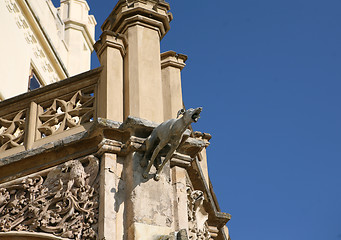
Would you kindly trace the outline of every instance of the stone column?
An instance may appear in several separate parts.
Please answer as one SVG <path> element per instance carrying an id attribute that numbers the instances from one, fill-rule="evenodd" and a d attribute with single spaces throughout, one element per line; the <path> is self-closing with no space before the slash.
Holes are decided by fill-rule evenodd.
<path id="1" fill-rule="evenodd" d="M 124 99 L 123 91 L 124 91 L 123 85 L 124 73 L 123 59 L 125 54 L 126 39 L 124 35 L 120 35 L 111 31 L 104 31 L 101 36 L 94 46 L 101 64 L 103 67 L 98 87 L 97 100 L 97 116 L 104 118 L 122 122 L 124 119 L 123 99 Z"/>
<path id="2" fill-rule="evenodd" d="M 102 26 L 102 30 L 109 30 L 126 35 L 128 44 L 127 53 L 125 58 L 124 97 L 124 107 L 125 117 L 130 115 L 146 119 L 157 122 L 162 122 L 164 118 L 163 113 L 163 98 L 161 74 L 160 45 L 160 41 L 169 29 L 169 23 L 172 19 L 172 15 L 167 11 L 170 9 L 169 4 L 163 1 L 151 0 L 136 0 L 124 1 L 120 0 L 109 17 Z"/>
<path id="3" fill-rule="evenodd" d="M 124 225 L 125 218 L 124 214 L 125 210 L 124 202 L 125 196 L 125 182 L 123 178 L 123 168 L 124 158 L 120 157 L 113 153 L 104 153 L 101 158 L 100 167 L 100 187 L 99 216 L 98 231 L 99 239 L 114 240 L 119 240 L 124 238 L 125 232 Z"/>
<path id="4" fill-rule="evenodd" d="M 115 203 L 114 198 L 115 200 L 116 180 L 115 173 L 117 157 L 116 154 L 105 153 L 101 158 L 100 169 L 100 195 L 99 218 L 99 225 L 98 227 L 99 239 L 116 240 L 116 220 Z"/>
<path id="5" fill-rule="evenodd" d="M 185 61 L 187 60 L 187 56 L 182 54 L 178 54 L 173 51 L 169 51 L 161 54 L 162 81 L 163 85 L 163 96 L 164 120 L 166 120 L 177 117 L 177 112 L 183 108 L 183 104 L 181 82 L 181 71 L 185 66 Z"/>
<path id="6" fill-rule="evenodd" d="M 186 169 L 182 168 L 178 166 L 174 166 L 172 169 L 172 179 L 174 191 L 174 225 L 175 231 L 179 231 L 183 229 L 186 229 L 188 233 L 188 221 L 187 200 L 186 178 Z"/>

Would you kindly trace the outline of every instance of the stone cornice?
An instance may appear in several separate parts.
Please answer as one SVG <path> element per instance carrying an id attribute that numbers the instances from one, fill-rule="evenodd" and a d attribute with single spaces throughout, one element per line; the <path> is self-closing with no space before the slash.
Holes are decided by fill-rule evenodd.
<path id="1" fill-rule="evenodd" d="M 136 25 L 151 29 L 157 31 L 161 40 L 168 30 L 166 32 L 165 26 L 160 22 L 156 20 L 140 15 L 136 15 L 125 19 L 116 31 L 125 34 L 127 30 L 127 29 L 133 26 L 137 26 Z"/>
<path id="2" fill-rule="evenodd" d="M 38 141 L 36 142 L 33 149 L 19 152 L 13 155 L 7 156 L 0 159 L 0 183 L 6 181 L 30 174 L 35 171 L 44 169 L 84 155 L 91 154 L 100 157 L 105 153 L 114 153 L 120 156 L 126 156 L 133 152 L 145 152 L 145 147 L 144 143 L 146 138 L 158 124 L 144 119 L 133 117 L 128 117 L 123 123 L 101 118 L 96 119 L 94 122 L 88 123 L 56 135 L 42 139 L 40 146 Z M 191 163 L 195 157 L 205 146 L 205 142 L 199 139 L 189 137 L 179 148 L 171 161 L 171 166 L 179 166 L 187 168 L 191 166 Z M 165 149 L 160 152 L 161 156 L 165 156 L 169 148 L 165 147 Z"/>
<path id="3" fill-rule="evenodd" d="M 102 31 L 109 30 L 120 33 L 124 33 L 127 27 L 135 25 L 134 22 L 139 22 L 139 25 L 143 24 L 145 27 L 149 25 L 155 29 L 156 28 L 160 30 L 160 39 L 167 33 L 170 28 L 170 24 L 169 24 L 172 19 L 171 13 L 168 13 L 169 8 L 169 4 L 161 1 L 162 2 L 153 1 L 149 0 L 145 1 L 137 0 L 129 1 L 129 5 L 126 4 L 126 1 L 120 1 L 116 6 L 110 15 L 105 21 L 102 26 Z"/>
<path id="4" fill-rule="evenodd" d="M 178 53 L 174 52 L 176 51 L 169 50 L 171 51 L 168 51 L 161 53 L 161 59 L 165 59 L 169 57 L 175 57 L 180 59 L 184 61 L 182 62 L 186 62 L 188 58 L 188 56 L 184 54 Z"/>
<path id="5" fill-rule="evenodd" d="M 173 51 L 168 51 L 161 54 L 161 68 L 165 68 L 170 66 L 182 70 L 186 65 L 185 63 L 188 58 L 187 55 L 181 54 L 179 54 Z"/>
<path id="6" fill-rule="evenodd" d="M 45 233 L 21 231 L 14 231 L 10 232 L 0 232 L 0 238 L 9 239 L 17 239 L 15 238 L 23 239 L 27 239 L 25 238 L 32 239 L 37 239 L 56 240 L 65 240 L 65 238 L 54 236 L 50 234 Z"/>
<path id="7" fill-rule="evenodd" d="M 90 8 L 86 0 L 72 0 L 75 2 L 79 2 L 77 3 L 82 4 L 86 7 L 87 11 L 91 10 L 90 9 Z M 61 3 L 70 2 L 70 0 L 61 0 Z"/>
<path id="8" fill-rule="evenodd" d="M 100 56 L 102 54 L 106 47 L 110 47 L 118 49 L 121 53 L 122 56 L 124 57 L 126 53 L 127 41 L 125 35 L 116 33 L 111 31 L 104 31 L 101 35 L 99 40 L 95 43 L 94 47 L 96 51 L 98 56 Z"/>

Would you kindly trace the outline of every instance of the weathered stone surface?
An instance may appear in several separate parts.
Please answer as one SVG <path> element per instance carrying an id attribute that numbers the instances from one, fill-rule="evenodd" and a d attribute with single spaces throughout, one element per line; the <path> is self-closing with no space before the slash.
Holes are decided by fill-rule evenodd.
<path id="1" fill-rule="evenodd" d="M 188 236 L 187 231 L 186 229 L 181 229 L 180 231 L 172 233 L 169 235 L 160 237 L 159 239 L 162 240 L 189 240 Z"/>
<path id="2" fill-rule="evenodd" d="M 172 199 L 172 188 L 169 165 L 166 166 L 164 173 L 161 177 L 159 182 L 149 181 L 142 176 L 143 169 L 139 164 L 142 157 L 138 152 L 129 156 L 125 171 L 126 171 L 128 192 L 132 192 L 128 198 L 128 200 L 134 215 L 131 220 L 133 222 L 137 222 L 145 224 L 166 227 L 171 228 L 173 220 L 172 210 L 173 206 Z M 153 175 L 149 175 L 149 179 L 153 177 Z"/>
<path id="3" fill-rule="evenodd" d="M 177 240 L 188 240 L 188 235 L 186 229 L 184 229 L 180 230 L 177 234 Z"/>

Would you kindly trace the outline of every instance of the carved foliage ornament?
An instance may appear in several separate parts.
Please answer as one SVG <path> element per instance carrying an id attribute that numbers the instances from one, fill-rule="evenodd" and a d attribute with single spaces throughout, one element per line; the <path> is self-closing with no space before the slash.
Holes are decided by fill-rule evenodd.
<path id="1" fill-rule="evenodd" d="M 78 91 L 68 100 L 60 99 L 55 99 L 51 105 L 45 108 L 43 113 L 39 115 L 39 119 L 41 122 L 41 126 L 37 128 L 43 137 L 58 133 L 82 124 L 88 122 L 92 121 L 94 114 L 94 96 L 93 91 L 90 92 Z"/>
<path id="2" fill-rule="evenodd" d="M 207 240 L 211 238 L 210 234 L 208 230 L 207 219 L 208 221 L 208 214 L 205 210 L 203 205 L 204 201 L 204 194 L 202 191 L 196 190 L 192 190 L 192 188 L 188 186 L 187 189 L 187 201 L 188 219 L 189 223 L 188 227 L 189 233 L 189 240 Z"/>
<path id="3" fill-rule="evenodd" d="M 97 239 L 98 205 L 98 187 L 94 187 L 96 177 L 98 173 L 98 159 L 92 156 L 88 156 L 83 164 L 78 160 L 73 160 L 65 163 L 51 170 L 46 176 L 40 175 L 26 178 L 17 184 L 0 188 L 0 232 L 17 231 L 43 232 L 71 239 Z"/>
<path id="4" fill-rule="evenodd" d="M 26 110 L 21 110 L 14 115 L 14 117 L 0 118 L 0 152 L 4 151 L 8 149 L 22 145 L 24 140 L 25 120 L 25 118 Z"/>

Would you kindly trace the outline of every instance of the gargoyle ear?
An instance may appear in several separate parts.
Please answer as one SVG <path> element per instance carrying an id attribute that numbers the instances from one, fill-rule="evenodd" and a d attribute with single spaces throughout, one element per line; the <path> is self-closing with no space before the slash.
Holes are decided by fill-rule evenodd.
<path id="1" fill-rule="evenodd" d="M 182 116 L 185 112 L 185 109 L 180 109 L 182 110 L 179 110 L 177 114 L 177 119 L 181 114 Z"/>

